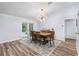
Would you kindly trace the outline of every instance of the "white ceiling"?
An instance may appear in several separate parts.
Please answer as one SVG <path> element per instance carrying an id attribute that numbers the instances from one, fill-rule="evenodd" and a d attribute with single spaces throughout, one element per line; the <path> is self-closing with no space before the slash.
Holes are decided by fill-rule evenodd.
<path id="1" fill-rule="evenodd" d="M 22 17 L 30 19 L 37 19 L 40 14 L 40 10 L 41 8 L 45 9 L 46 15 L 46 16 L 50 16 L 52 14 L 56 12 L 59 12 L 61 9 L 61 11 L 67 8 L 75 6 L 79 4 L 79 3 L 73 2 L 74 3 L 62 2 L 64 3 L 60 2 L 53 2 L 52 4 L 48 5 L 48 2 L 0 2 L 0 13 L 9 14 L 7 15 L 12 15 L 20 17 Z"/>

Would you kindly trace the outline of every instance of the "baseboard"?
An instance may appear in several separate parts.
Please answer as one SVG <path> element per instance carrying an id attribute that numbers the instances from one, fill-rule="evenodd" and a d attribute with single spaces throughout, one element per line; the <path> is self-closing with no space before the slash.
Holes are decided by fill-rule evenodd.
<path id="1" fill-rule="evenodd" d="M 20 40 L 20 38 L 16 38 L 16 39 L 4 41 L 0 42 L 0 45 L 2 43 L 11 42 L 16 40 Z"/>

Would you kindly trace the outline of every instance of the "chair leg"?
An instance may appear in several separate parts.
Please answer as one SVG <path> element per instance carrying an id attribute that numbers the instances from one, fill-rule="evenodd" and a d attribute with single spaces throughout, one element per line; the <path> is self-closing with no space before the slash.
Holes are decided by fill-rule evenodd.
<path id="1" fill-rule="evenodd" d="M 39 39 L 39 44 L 41 47 L 41 43 Z"/>
<path id="2" fill-rule="evenodd" d="M 55 47 L 54 40 L 51 40 L 53 41 L 53 44 Z"/>
<path id="3" fill-rule="evenodd" d="M 52 47 L 51 40 L 50 41 L 50 47 Z"/>

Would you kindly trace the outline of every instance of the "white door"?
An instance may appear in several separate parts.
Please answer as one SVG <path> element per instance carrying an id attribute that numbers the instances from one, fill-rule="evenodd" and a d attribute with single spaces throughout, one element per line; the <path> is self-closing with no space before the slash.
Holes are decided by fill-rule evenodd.
<path id="1" fill-rule="evenodd" d="M 65 38 L 76 39 L 76 34 L 75 34 L 77 30 L 76 24 L 76 20 L 74 19 L 66 19 L 65 22 Z"/>

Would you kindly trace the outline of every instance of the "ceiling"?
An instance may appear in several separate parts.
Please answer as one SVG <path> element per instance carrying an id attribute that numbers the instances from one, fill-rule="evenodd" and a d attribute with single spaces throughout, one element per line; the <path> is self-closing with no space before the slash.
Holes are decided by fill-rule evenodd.
<path id="1" fill-rule="evenodd" d="M 67 8 L 75 6 L 79 4 L 79 3 L 74 2 L 70 3 L 66 2 L 61 3 L 63 2 L 53 2 L 50 4 L 47 3 L 49 2 L 0 2 L 0 13 L 2 13 L 15 16 L 21 17 L 29 19 L 37 19 L 40 14 L 40 12 L 41 8 L 45 9 L 45 14 L 46 16 L 50 16 L 52 14 L 56 12 L 59 12 L 61 9 L 61 11 Z"/>

